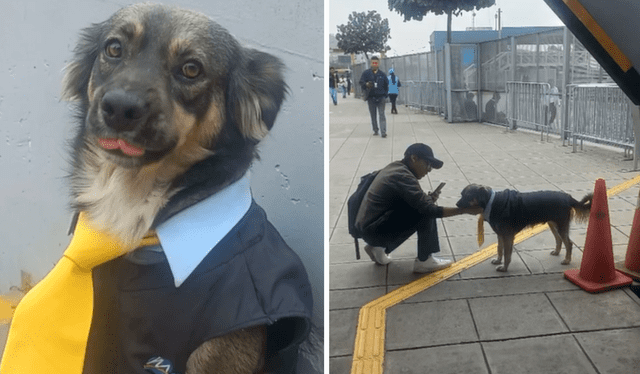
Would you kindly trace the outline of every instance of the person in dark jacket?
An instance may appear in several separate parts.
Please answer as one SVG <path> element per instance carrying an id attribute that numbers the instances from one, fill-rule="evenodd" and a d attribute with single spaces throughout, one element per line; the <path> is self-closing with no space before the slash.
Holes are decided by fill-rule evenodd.
<path id="1" fill-rule="evenodd" d="M 436 218 L 449 217 L 462 214 L 481 214 L 482 208 L 439 207 L 436 203 L 440 193 L 424 193 L 418 181 L 433 169 L 441 169 L 443 162 L 434 157 L 432 149 L 424 143 L 415 143 L 406 149 L 403 160 L 393 162 L 380 170 L 364 197 L 356 218 L 356 226 L 363 234 L 363 238 L 367 244 L 365 250 L 372 260 L 382 266 L 392 262 L 389 254 L 416 232 L 418 237 L 417 256 L 414 262 L 413 272 L 426 273 L 441 269 L 450 265 L 452 261 L 432 256 L 440 251 L 437 231 Z"/>
<path id="2" fill-rule="evenodd" d="M 389 86 L 386 74 L 379 70 L 379 60 L 377 56 L 371 57 L 371 68 L 364 71 L 361 76 L 360 83 L 362 89 L 365 94 L 365 99 L 368 104 L 374 135 L 378 135 L 379 129 L 382 137 L 386 137 L 387 128 L 386 127 L 385 106 L 385 102 L 388 95 Z M 380 126 L 378 129 L 378 123 L 377 119 L 378 115 L 380 120 Z"/>

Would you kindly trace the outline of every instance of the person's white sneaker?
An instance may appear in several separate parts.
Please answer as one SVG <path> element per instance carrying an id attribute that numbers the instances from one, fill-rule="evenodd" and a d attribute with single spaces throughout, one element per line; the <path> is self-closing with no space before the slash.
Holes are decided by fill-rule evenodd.
<path id="1" fill-rule="evenodd" d="M 447 267 L 451 265 L 452 261 L 450 260 L 437 258 L 432 255 L 426 261 L 421 261 L 417 258 L 415 259 L 414 264 L 413 273 L 428 273 L 436 271 Z"/>
<path id="2" fill-rule="evenodd" d="M 385 253 L 385 249 L 382 247 L 377 247 L 371 246 L 367 244 L 364 248 L 365 252 L 370 256 L 371 260 L 381 265 L 388 265 L 391 261 L 390 255 Z"/>

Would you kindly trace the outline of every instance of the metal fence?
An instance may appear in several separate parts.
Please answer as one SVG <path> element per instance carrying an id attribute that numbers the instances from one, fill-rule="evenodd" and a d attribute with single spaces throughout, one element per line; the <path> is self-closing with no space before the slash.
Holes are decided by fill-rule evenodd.
<path id="1" fill-rule="evenodd" d="M 482 121 L 514 128 L 523 128 L 542 132 L 541 136 L 553 134 L 561 136 L 563 140 L 576 139 L 618 146 L 628 151 L 634 146 L 635 139 L 628 101 L 623 93 L 612 80 L 578 40 L 564 26 L 551 30 L 475 44 L 453 44 L 437 51 L 382 59 L 379 66 L 384 72 L 393 67 L 402 84 L 397 103 L 441 114 L 451 122 Z M 367 65 L 354 65 L 354 79 L 356 94 L 360 95 L 359 78 Z"/>
<path id="2" fill-rule="evenodd" d="M 583 84 L 567 86 L 568 93 L 569 119 L 570 127 L 568 135 L 574 139 L 573 144 L 574 151 L 576 151 L 577 141 L 589 140 L 616 146 L 624 148 L 629 154 L 634 148 L 634 126 L 630 108 L 630 101 L 618 86 L 614 84 Z"/>
<path id="3" fill-rule="evenodd" d="M 547 83 L 506 82 L 506 91 L 507 101 L 506 106 L 507 110 L 506 119 L 508 124 L 513 128 L 526 128 L 532 130 L 541 132 L 541 140 L 546 132 L 548 138 L 550 133 L 561 135 L 562 132 L 560 121 L 556 121 L 558 112 L 562 109 L 559 108 L 560 96 L 558 89 Z"/>

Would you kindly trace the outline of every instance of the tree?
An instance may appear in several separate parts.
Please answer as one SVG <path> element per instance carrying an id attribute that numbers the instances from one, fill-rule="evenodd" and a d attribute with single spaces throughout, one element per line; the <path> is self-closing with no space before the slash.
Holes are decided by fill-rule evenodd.
<path id="1" fill-rule="evenodd" d="M 447 43 L 451 43 L 451 25 L 452 15 L 458 16 L 464 11 L 468 11 L 477 10 L 495 5 L 495 0 L 388 0 L 388 4 L 391 11 L 395 10 L 404 16 L 404 22 L 414 19 L 420 21 L 427 13 L 431 12 L 436 15 L 447 14 Z"/>
<path id="2" fill-rule="evenodd" d="M 362 12 L 354 12 L 348 16 L 349 22 L 345 25 L 340 25 L 337 27 L 339 32 L 335 35 L 338 42 L 338 48 L 342 49 L 346 54 L 355 53 L 364 53 L 368 61 L 368 53 L 383 52 L 391 48 L 386 44 L 390 36 L 390 30 L 387 19 L 382 20 L 381 15 L 374 11 L 369 11 L 368 13 Z"/>

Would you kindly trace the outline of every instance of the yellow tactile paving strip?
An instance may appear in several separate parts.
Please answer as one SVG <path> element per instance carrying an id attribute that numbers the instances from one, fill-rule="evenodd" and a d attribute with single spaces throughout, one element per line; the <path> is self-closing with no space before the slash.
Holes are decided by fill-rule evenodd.
<path id="1" fill-rule="evenodd" d="M 407 299 L 459 273 L 480 263 L 497 254 L 497 242 L 463 259 L 454 263 L 449 267 L 433 273 L 410 283 L 366 304 L 360 309 L 356 334 L 351 374 L 382 374 L 385 348 L 386 318 L 386 310 Z M 515 237 L 514 244 L 519 243 L 547 229 L 549 225 L 545 224 L 524 230 Z M 614 196 L 640 182 L 640 175 L 611 188 L 606 192 L 609 197 Z"/>

